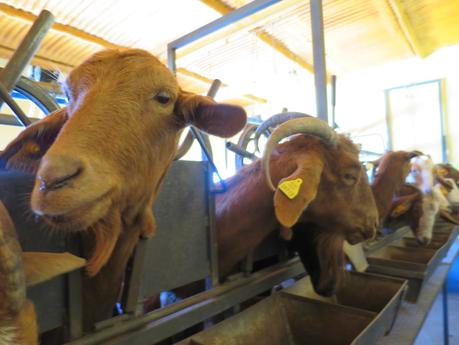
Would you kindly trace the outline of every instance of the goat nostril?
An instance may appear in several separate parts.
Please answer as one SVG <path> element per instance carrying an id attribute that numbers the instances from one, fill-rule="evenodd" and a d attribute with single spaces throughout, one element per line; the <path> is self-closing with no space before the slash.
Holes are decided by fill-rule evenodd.
<path id="1" fill-rule="evenodd" d="M 59 189 L 67 185 L 71 181 L 84 172 L 84 165 L 82 161 L 73 158 L 69 156 L 58 155 L 54 154 L 43 157 L 40 167 L 37 173 L 37 182 L 39 191 L 43 192 L 55 190 Z"/>
<path id="2" fill-rule="evenodd" d="M 70 174 L 52 179 L 47 181 L 41 176 L 37 176 L 40 181 L 39 191 L 51 190 L 55 190 L 61 188 L 67 184 L 68 182 L 76 177 L 81 174 L 82 170 L 82 168 L 78 168 L 76 171 Z"/>

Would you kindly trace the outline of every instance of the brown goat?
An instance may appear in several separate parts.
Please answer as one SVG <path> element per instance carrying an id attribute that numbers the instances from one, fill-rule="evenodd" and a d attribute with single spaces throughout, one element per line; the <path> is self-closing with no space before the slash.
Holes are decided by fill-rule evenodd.
<path id="1" fill-rule="evenodd" d="M 274 149 L 270 162 L 270 168 L 273 185 L 278 186 L 273 193 L 267 186 L 261 161 L 257 161 L 245 167 L 227 181 L 227 191 L 216 196 L 216 223 L 219 248 L 219 267 L 221 276 L 228 275 L 237 263 L 258 246 L 267 235 L 282 226 L 289 228 L 298 223 L 310 224 L 329 235 L 322 235 L 321 246 L 324 253 L 330 249 L 329 257 L 335 256 L 335 238 L 340 239 L 339 252 L 345 238 L 351 243 L 357 243 L 374 236 L 378 218 L 376 207 L 366 175 L 361 166 L 358 157 L 358 148 L 344 135 L 337 135 L 337 144 L 333 148 L 317 137 L 309 135 L 297 135 Z M 290 199 L 280 189 L 281 182 L 299 179 L 305 182 L 300 185 L 297 197 Z M 313 279 L 314 287 L 323 294 L 329 294 L 333 289 L 336 281 L 318 281 Z M 311 245 L 309 240 L 301 246 L 307 247 Z"/>
<path id="2" fill-rule="evenodd" d="M 315 224 L 298 222 L 292 229 L 292 237 L 289 242 L 289 246 L 298 253 L 302 262 L 309 274 L 316 292 L 322 295 L 332 295 L 343 279 L 345 257 L 344 259 L 343 244 L 345 239 L 344 232 L 340 231 L 335 228 L 335 231 L 326 231 Z M 379 215 L 380 224 L 387 217 L 390 211 L 394 195 L 403 183 L 410 170 L 410 159 L 421 154 L 416 151 L 411 152 L 399 151 L 389 151 L 374 164 L 378 169 L 371 184 L 371 188 Z"/>
<path id="3" fill-rule="evenodd" d="M 439 212 L 442 200 L 446 200 L 440 192 L 434 188 L 434 165 L 429 156 L 424 157 L 418 157 L 412 164 L 409 178 L 413 181 L 413 185 L 405 185 L 394 201 L 391 217 L 396 218 L 403 219 L 408 222 L 417 240 L 421 245 L 425 245 L 429 244 L 431 239 L 436 216 Z"/>
<path id="4" fill-rule="evenodd" d="M 452 165 L 448 163 L 446 164 L 436 164 L 434 170 L 435 168 L 435 174 L 443 178 L 448 178 L 452 179 L 457 182 L 459 182 L 459 171 L 452 166 Z"/>
<path id="5" fill-rule="evenodd" d="M 267 148 L 272 144 L 263 160 L 258 160 L 240 170 L 232 177 L 225 181 L 226 192 L 216 194 L 216 226 L 219 258 L 219 275 L 222 280 L 233 271 L 241 260 L 251 252 L 271 233 L 281 228 L 286 229 L 293 227 L 292 249 L 298 251 L 303 264 L 312 278 L 313 285 L 317 292 L 323 295 L 331 295 L 337 284 L 336 267 L 342 265 L 344 238 L 353 244 L 374 236 L 378 218 L 376 207 L 366 175 L 359 162 L 358 149 L 346 136 L 338 135 L 319 119 L 308 117 L 301 120 L 290 120 L 284 123 L 275 130 L 268 141 Z M 299 186 L 298 194 L 289 199 L 281 189 L 282 181 L 294 181 L 300 178 L 304 182 Z M 201 291 L 202 285 L 192 284 L 182 289 L 173 290 L 181 299 Z M 159 295 L 150 297 L 144 306 L 147 311 L 157 308 L 159 304 Z M 302 132 L 274 148 L 274 144 L 285 137 Z M 272 184 L 278 186 L 273 192 L 269 187 L 269 176 L 273 176 Z M 270 165 L 269 174 L 263 169 L 268 161 L 268 156 Z M 330 141 L 336 141 L 336 145 L 330 145 Z M 307 222 L 307 228 L 300 225 Z M 270 139 L 278 136 L 275 142 Z M 320 274 L 324 270 L 328 274 Z"/>
<path id="6" fill-rule="evenodd" d="M 374 163 L 378 169 L 371 183 L 372 190 L 378 210 L 380 223 L 389 215 L 391 208 L 394 196 L 405 182 L 405 180 L 410 171 L 411 165 L 410 160 L 423 153 L 416 151 L 409 152 L 403 151 L 389 151 Z"/>
<path id="7" fill-rule="evenodd" d="M 245 125 L 246 115 L 241 107 L 214 103 L 210 98 L 185 92 L 180 89 L 173 74 L 148 52 L 136 48 L 123 51 L 104 51 L 97 53 L 74 69 L 66 80 L 65 89 L 69 99 L 68 107 L 55 113 L 25 129 L 4 151 L 0 159 L 7 168 L 36 171 L 36 179 L 31 198 L 32 210 L 53 226 L 63 230 L 83 231 L 83 254 L 89 258 L 87 266 L 88 277 L 84 282 L 84 319 L 86 330 L 95 322 L 110 317 L 117 298 L 126 264 L 140 236 L 149 237 L 155 233 L 155 222 L 152 212 L 152 205 L 164 176 L 175 155 L 180 132 L 189 123 L 209 133 L 225 137 L 235 135 Z"/>

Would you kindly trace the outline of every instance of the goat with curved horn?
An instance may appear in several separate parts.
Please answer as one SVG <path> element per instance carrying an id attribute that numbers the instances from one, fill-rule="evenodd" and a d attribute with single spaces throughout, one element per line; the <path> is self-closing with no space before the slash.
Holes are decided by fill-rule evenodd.
<path id="1" fill-rule="evenodd" d="M 257 152 L 260 152 L 259 147 L 259 140 L 260 136 L 264 133 L 270 128 L 276 127 L 283 123 L 296 118 L 313 117 L 304 113 L 296 112 L 283 112 L 285 113 L 280 113 L 272 116 L 259 125 L 254 134 L 254 141 L 255 147 Z"/>
<path id="2" fill-rule="evenodd" d="M 327 123 L 317 118 L 311 117 L 303 117 L 301 118 L 291 119 L 276 128 L 269 138 L 264 151 L 262 161 L 262 166 L 265 172 L 266 179 L 269 187 L 272 191 L 276 190 L 272 182 L 269 167 L 270 157 L 273 150 L 278 143 L 283 139 L 295 134 L 304 134 L 313 135 L 319 137 L 328 145 L 333 147 L 337 145 L 338 141 L 338 135 L 333 129 L 329 127 Z"/>

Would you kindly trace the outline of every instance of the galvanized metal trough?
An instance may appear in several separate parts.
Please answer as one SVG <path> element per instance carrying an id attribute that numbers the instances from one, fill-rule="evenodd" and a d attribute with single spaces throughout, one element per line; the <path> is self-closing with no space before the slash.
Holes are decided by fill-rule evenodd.
<path id="1" fill-rule="evenodd" d="M 372 272 L 408 279 L 409 281 L 406 299 L 409 302 L 415 303 L 422 288 L 425 282 L 431 275 L 448 251 L 452 244 L 457 232 L 450 223 L 445 224 L 436 224 L 431 243 L 427 246 L 420 246 L 412 236 L 408 236 L 399 240 L 392 245 L 378 250 L 368 255 L 367 259 L 369 264 L 368 272 Z"/>
<path id="2" fill-rule="evenodd" d="M 336 295 L 332 297 L 324 297 L 320 296 L 315 293 L 311 282 L 307 276 L 283 291 L 288 293 L 336 304 L 372 312 L 376 313 L 373 323 L 374 330 L 379 337 L 389 333 L 394 323 L 405 292 L 406 291 L 408 282 L 404 280 L 385 276 L 351 271 L 347 275 L 345 280 L 342 285 L 337 291 Z"/>
<path id="3" fill-rule="evenodd" d="M 377 332 L 374 332 L 374 320 L 377 313 L 339 305 L 336 305 L 286 293 L 280 292 L 265 299 L 237 315 L 209 329 L 199 333 L 179 343 L 181 345 L 251 345 L 255 344 L 274 345 L 353 345 L 373 344 L 377 339 Z"/>

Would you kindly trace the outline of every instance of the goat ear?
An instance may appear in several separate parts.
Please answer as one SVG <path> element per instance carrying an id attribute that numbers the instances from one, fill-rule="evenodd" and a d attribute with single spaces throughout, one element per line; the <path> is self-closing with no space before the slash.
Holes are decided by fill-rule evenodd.
<path id="1" fill-rule="evenodd" d="M 297 158 L 297 168 L 291 175 L 281 179 L 274 194 L 274 205 L 276 217 L 280 224 L 285 227 L 291 227 L 298 221 L 301 215 L 311 202 L 315 199 L 323 170 L 323 160 L 317 155 L 309 154 L 306 156 L 301 156 Z"/>
<path id="2" fill-rule="evenodd" d="M 182 91 L 179 95 L 176 105 L 176 114 L 181 117 L 185 124 L 191 124 L 210 134 L 222 137 L 230 137 L 236 134 L 245 126 L 247 118 L 245 110 L 241 107 L 233 105 L 217 103 L 210 98 Z"/>
<path id="3" fill-rule="evenodd" d="M 0 168 L 4 168 L 33 173 L 37 171 L 40 160 L 52 144 L 67 119 L 66 109 L 64 108 L 54 112 L 41 120 L 24 129 L 10 144 L 8 144 L 4 151 L 0 153 Z"/>
<path id="4" fill-rule="evenodd" d="M 459 225 L 459 216 L 441 208 L 439 212 L 441 217 L 447 221 L 454 224 Z"/>
<path id="5" fill-rule="evenodd" d="M 55 277 L 85 266 L 86 260 L 68 253 L 58 253 L 36 252 L 23 252 L 23 259 L 27 286 L 32 286 Z"/>
<path id="6" fill-rule="evenodd" d="M 408 195 L 399 197 L 393 201 L 392 206 L 392 208 L 390 212 L 390 217 L 395 218 L 399 217 L 409 211 L 413 204 L 413 203 L 417 197 L 416 193 L 411 195 Z"/>
<path id="7" fill-rule="evenodd" d="M 408 152 L 407 153 L 407 159 L 410 160 L 415 157 L 421 156 L 424 155 L 421 151 L 415 150 L 414 151 Z"/>

